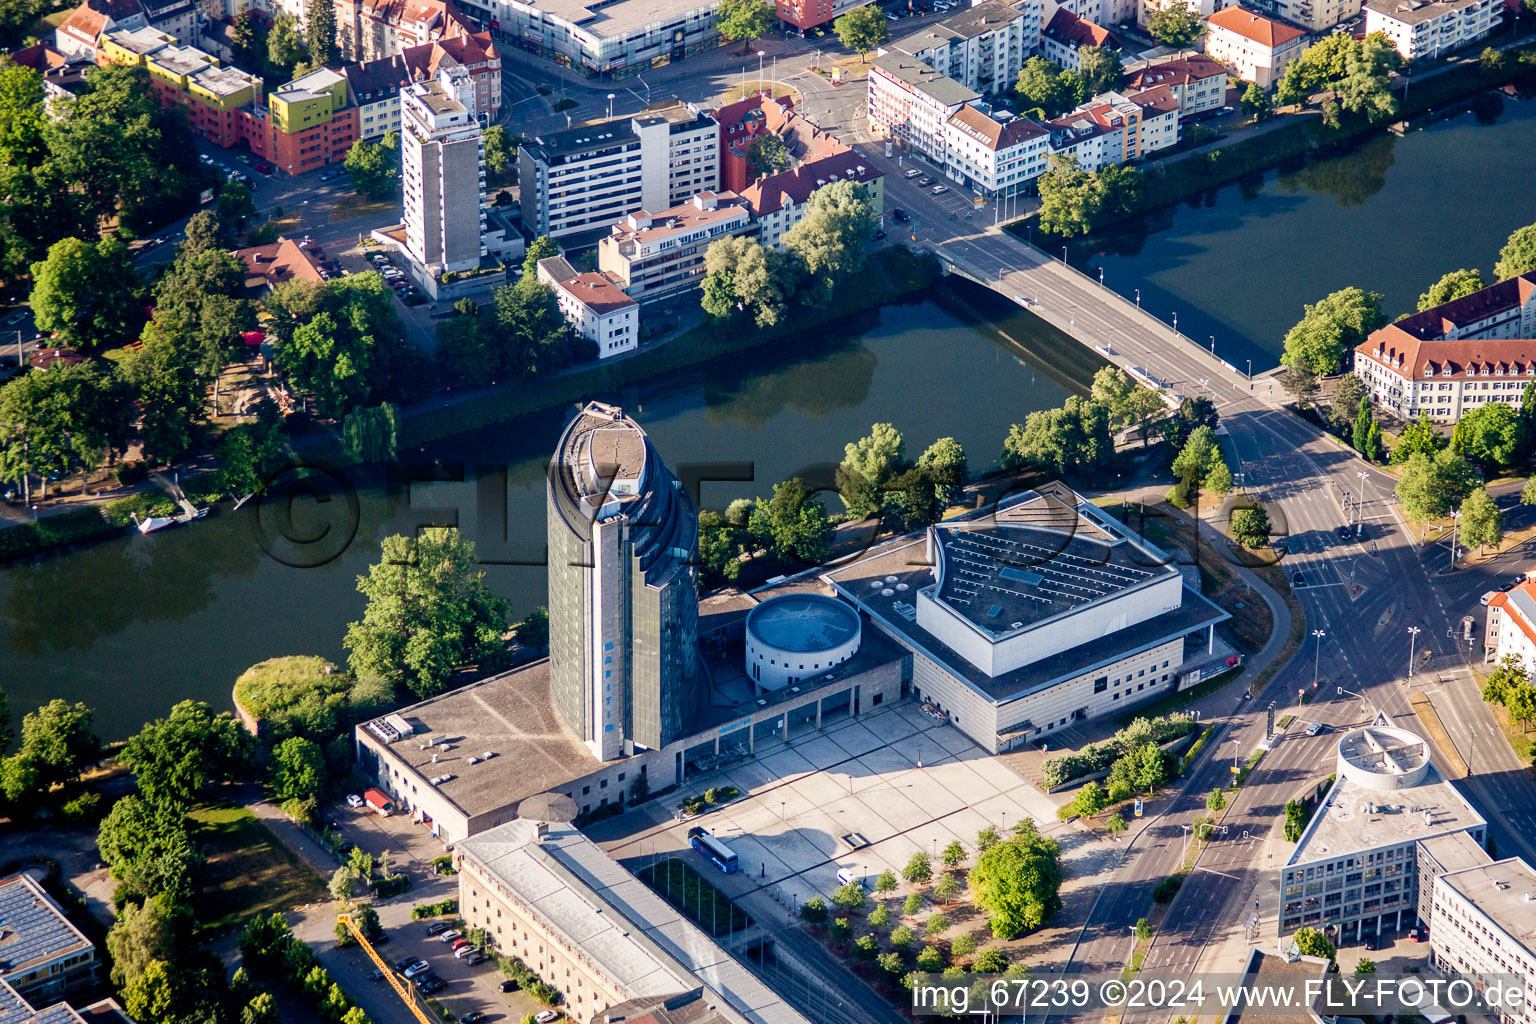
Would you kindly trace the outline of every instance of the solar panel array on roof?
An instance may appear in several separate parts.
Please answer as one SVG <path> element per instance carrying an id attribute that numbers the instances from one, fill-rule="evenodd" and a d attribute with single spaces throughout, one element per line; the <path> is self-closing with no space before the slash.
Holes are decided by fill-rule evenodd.
<path id="1" fill-rule="evenodd" d="M 19 874 L 0 884 L 0 977 L 38 961 L 42 961 L 89 945 L 66 919 L 60 909 L 41 890 L 31 878 Z"/>

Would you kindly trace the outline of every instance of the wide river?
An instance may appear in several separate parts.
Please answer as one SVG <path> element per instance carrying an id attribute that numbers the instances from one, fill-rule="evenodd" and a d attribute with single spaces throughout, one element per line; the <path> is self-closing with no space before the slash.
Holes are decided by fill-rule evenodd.
<path id="1" fill-rule="evenodd" d="M 358 497 L 357 535 L 334 559 L 312 554 L 327 544 L 273 547 L 285 560 L 323 564 L 294 568 L 266 554 L 247 514 L 223 512 L 187 528 L 111 541 L 0 571 L 0 681 L 18 714 L 56 696 L 93 704 L 102 737 L 120 738 L 188 696 L 227 708 L 233 679 L 255 661 L 282 654 L 314 653 L 342 661 L 344 627 L 363 610 L 354 580 L 377 558 L 379 538 L 453 515 L 486 557 L 488 578 L 520 615 L 544 601 L 543 538 L 545 530 L 543 464 L 569 411 L 560 408 L 440 443 L 412 456 L 448 477 L 463 463 L 470 483 L 391 486 L 368 474 L 349 474 Z M 1217 352 L 1237 365 L 1273 366 L 1284 330 L 1299 317 L 1302 304 L 1350 283 L 1383 292 L 1392 313 L 1411 308 L 1418 293 L 1447 269 L 1490 267 L 1510 230 L 1536 219 L 1528 185 L 1536 179 L 1536 103 L 1506 99 L 1490 125 L 1467 113 L 1400 138 L 1383 136 L 1337 158 L 1239 183 L 1167 212 L 1143 230 L 1121 233 L 1073 261 L 1106 268 L 1106 282 L 1166 318 L 1178 310 L 1181 330 L 1197 338 L 1217 335 Z M 962 302 L 951 292 L 835 324 L 811 336 L 725 359 L 601 398 L 620 402 L 637 417 L 669 464 L 751 463 L 752 483 L 704 483 L 703 504 L 718 508 L 737 496 L 766 495 L 777 481 L 840 459 L 844 445 L 885 420 L 902 430 L 912 457 L 938 435 L 960 439 L 975 471 L 995 466 L 1009 425 L 1086 387 L 1098 358 L 1011 306 L 966 286 Z M 346 535 L 345 501 L 299 502 L 290 536 L 332 526 L 331 538 Z M 482 497 L 499 495 L 505 472 L 505 514 L 482 514 Z"/>

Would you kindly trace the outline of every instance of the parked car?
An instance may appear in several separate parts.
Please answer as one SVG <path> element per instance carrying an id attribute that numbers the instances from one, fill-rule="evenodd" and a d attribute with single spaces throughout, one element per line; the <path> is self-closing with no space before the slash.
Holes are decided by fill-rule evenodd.
<path id="1" fill-rule="evenodd" d="M 414 956 L 410 956 L 399 961 L 394 965 L 397 972 L 403 973 L 412 966 L 417 964 L 426 965 L 426 961 Z"/>
<path id="2" fill-rule="evenodd" d="M 903 208 L 894 208 L 892 212 L 893 217 L 896 221 L 904 223 L 910 221 L 910 216 Z"/>
<path id="3" fill-rule="evenodd" d="M 936 195 L 940 195 L 945 193 L 948 191 L 948 187 L 943 185 L 936 185 L 931 190 L 931 194 Z"/>
<path id="4" fill-rule="evenodd" d="M 887 232 L 883 229 L 879 229 L 873 234 L 872 239 L 878 241 L 885 239 L 887 236 Z"/>
<path id="5" fill-rule="evenodd" d="M 934 184 L 934 179 L 926 174 L 918 178 L 918 186 L 927 187 Z"/>
<path id="6" fill-rule="evenodd" d="M 554 1010 L 546 1009 L 537 1014 L 534 1018 L 536 1024 L 548 1024 L 558 1019 L 559 1013 Z"/>
<path id="7" fill-rule="evenodd" d="M 520 984 L 516 979 L 508 978 L 501 981 L 498 987 L 500 992 L 505 993 L 511 992 L 519 990 Z"/>
<path id="8" fill-rule="evenodd" d="M 348 794 L 345 798 L 347 806 L 354 809 L 361 808 L 364 804 L 362 797 L 357 794 Z"/>
<path id="9" fill-rule="evenodd" d="M 913 168 L 905 171 L 903 177 L 908 180 L 918 177 L 922 172 L 918 169 Z"/>
<path id="10" fill-rule="evenodd" d="M 273 167 L 269 164 L 264 162 L 254 164 L 253 166 L 256 171 L 263 174 L 269 174 L 273 173 Z"/>
<path id="11" fill-rule="evenodd" d="M 452 926 L 446 922 L 437 922 L 430 925 L 427 929 L 427 935 L 435 937 L 448 930 Z"/>
<path id="12" fill-rule="evenodd" d="M 488 959 L 484 953 L 477 950 L 464 958 L 465 964 L 469 966 L 477 966 Z"/>
<path id="13" fill-rule="evenodd" d="M 443 932 L 438 937 L 439 941 L 443 943 L 450 943 L 463 937 L 463 933 L 455 929 L 451 928 Z"/>
<path id="14" fill-rule="evenodd" d="M 456 948 L 454 954 L 456 959 L 464 960 L 478 952 L 475 946 L 469 944 L 464 946 Z"/>
<path id="15" fill-rule="evenodd" d="M 408 979 L 417 979 L 424 975 L 430 973 L 430 965 L 426 960 L 420 959 L 415 959 L 407 968 L 401 972 Z"/>
<path id="16" fill-rule="evenodd" d="M 458 1018 L 460 1024 L 480 1024 L 487 1019 L 487 1014 L 481 1011 L 472 1011 Z"/>
<path id="17" fill-rule="evenodd" d="M 457 950 L 463 947 L 473 945 L 466 937 L 453 940 L 450 947 Z"/>
<path id="18" fill-rule="evenodd" d="M 446 982 L 438 975 L 430 973 L 415 979 L 418 990 L 424 994 L 432 994 L 446 987 Z"/>

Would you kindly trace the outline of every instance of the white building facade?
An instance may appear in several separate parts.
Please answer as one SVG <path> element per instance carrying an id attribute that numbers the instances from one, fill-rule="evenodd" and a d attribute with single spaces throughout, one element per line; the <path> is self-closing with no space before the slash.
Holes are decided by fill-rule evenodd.
<path id="1" fill-rule="evenodd" d="M 1502 21 L 1502 5 L 1493 0 L 1373 0 L 1365 5 L 1365 29 L 1367 33 L 1380 32 L 1388 37 L 1405 60 L 1429 58 L 1485 39 Z"/>
<path id="2" fill-rule="evenodd" d="M 1508 986 L 1511 977 L 1525 981 L 1523 1006 L 1506 1006 L 1498 1017 L 1505 1024 L 1533 1024 L 1536 1020 L 1536 897 L 1536 869 L 1517 857 L 1442 874 L 1435 881 L 1424 920 L 1429 926 L 1430 964 L 1451 980 L 1466 980 L 1484 991 L 1494 982 Z"/>
<path id="3" fill-rule="evenodd" d="M 1025 60 L 1037 51 L 1041 34 L 1041 8 L 1038 0 L 1015 7 L 993 0 L 983 0 L 978 4 L 891 44 L 888 49 L 908 54 L 968 88 L 984 94 L 1010 91 Z"/>
<path id="4" fill-rule="evenodd" d="M 409 85 L 401 92 L 402 118 L 401 148 L 404 203 L 405 251 L 417 268 L 432 275 L 476 269 L 483 254 L 485 177 L 483 132 L 471 111 L 474 84 L 467 72 L 446 70 L 437 80 Z"/>
<path id="5" fill-rule="evenodd" d="M 946 158 L 946 123 L 963 105 L 981 99 L 976 91 L 936 71 L 915 57 L 894 51 L 877 58 L 871 65 L 868 78 L 868 115 L 873 128 L 902 140 L 930 160 L 942 164 Z"/>
<path id="6" fill-rule="evenodd" d="M 608 358 L 637 348 L 639 338 L 640 308 L 638 302 L 624 293 L 612 279 L 599 272 L 577 273 L 564 257 L 556 256 L 539 261 L 536 272 L 537 280 L 551 287 L 555 293 L 559 307 L 567 320 L 580 335 L 596 344 L 600 358 Z"/>
<path id="7" fill-rule="evenodd" d="M 1206 55 L 1233 68 L 1240 78 L 1256 83 L 1267 91 L 1279 80 L 1288 65 L 1303 53 L 1307 44 L 1306 33 L 1299 28 L 1259 15 L 1233 5 L 1208 18 L 1203 42 Z"/>
<path id="8" fill-rule="evenodd" d="M 995 113 L 990 114 L 973 105 L 965 105 L 946 122 L 946 168 L 948 176 L 961 183 L 994 195 L 1012 195 L 1025 188 L 1047 169 L 1050 135 L 1048 130 L 1028 119 Z"/>
<path id="9" fill-rule="evenodd" d="M 1536 583 L 1528 579 L 1508 591 L 1496 593 L 1488 600 L 1485 633 L 1485 661 L 1503 663 L 1506 658 L 1512 658 L 1522 666 L 1530 677 L 1536 678 Z"/>
<path id="10" fill-rule="evenodd" d="M 556 63 L 611 78 L 628 78 L 722 45 L 714 20 L 720 0 L 611 0 L 601 3 L 572 0 L 543 0 L 537 3 L 514 0 L 484 0 L 493 33 L 503 40 Z"/>

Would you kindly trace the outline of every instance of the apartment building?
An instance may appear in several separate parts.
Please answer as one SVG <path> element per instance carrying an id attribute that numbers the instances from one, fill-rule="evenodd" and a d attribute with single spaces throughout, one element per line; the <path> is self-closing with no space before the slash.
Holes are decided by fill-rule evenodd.
<path id="1" fill-rule="evenodd" d="M 994 0 L 983 0 L 978 4 L 891 44 L 889 50 L 907 54 L 967 88 L 983 94 L 1010 91 L 1025 60 L 1035 52 L 1041 32 L 1040 6 L 1029 4 L 1013 7 Z"/>
<path id="2" fill-rule="evenodd" d="M 536 272 L 537 280 L 553 288 L 560 310 L 579 335 L 597 344 L 600 360 L 634 349 L 638 346 L 640 315 L 639 304 L 623 292 L 611 276 L 598 272 L 578 273 L 562 255 L 538 261 Z"/>
<path id="3" fill-rule="evenodd" d="M 172 36 L 184 45 L 193 45 L 201 42 L 200 26 L 206 22 L 206 18 L 202 13 L 196 0 L 138 0 L 144 9 L 147 25 Z"/>
<path id="4" fill-rule="evenodd" d="M 789 96 L 774 98 L 760 92 L 752 96 L 718 108 L 710 114 L 719 126 L 720 166 L 720 189 L 739 192 L 749 184 L 749 150 L 755 141 L 767 134 L 780 134 L 788 127 L 794 115 L 793 101 Z"/>
<path id="5" fill-rule="evenodd" d="M 1119 39 L 1111 32 L 1063 7 L 1057 10 L 1043 31 L 1041 41 L 1042 55 L 1059 66 L 1076 72 L 1080 66 L 1079 48 L 1088 46 L 1116 51 L 1123 49 Z"/>
<path id="6" fill-rule="evenodd" d="M 87 0 L 71 11 L 67 18 L 54 31 L 54 47 L 67 57 L 82 57 L 95 60 L 97 47 L 102 37 L 110 32 L 128 32 L 149 26 L 143 7 L 137 0 Z"/>
<path id="7" fill-rule="evenodd" d="M 454 37 L 474 34 L 477 30 L 449 0 L 335 0 L 335 17 L 338 49 L 343 59 L 350 61 L 373 61 L 398 54 L 409 48 Z"/>
<path id="8" fill-rule="evenodd" d="M 1046 170 L 1050 147 L 1050 131 L 1027 118 L 1018 117 L 977 104 L 968 104 L 961 107 L 946 123 L 946 173 L 951 179 L 993 195 L 1011 195 L 1024 188 Z"/>
<path id="9" fill-rule="evenodd" d="M 1520 408 L 1526 385 L 1536 379 L 1536 273 L 1526 273 L 1425 311 L 1416 313 L 1379 329 L 1355 350 L 1355 370 L 1369 390 L 1374 403 L 1406 420 L 1424 413 L 1437 422 L 1454 422 L 1464 413 L 1489 402 L 1501 401 Z"/>
<path id="10" fill-rule="evenodd" d="M 0 881 L 0 980 L 24 1000 L 35 1003 L 60 999 L 73 992 L 94 988 L 99 980 L 99 963 L 94 945 L 70 922 L 56 901 L 30 875 L 18 874 Z M 0 1010 L 0 1019 L 8 1019 Z"/>
<path id="11" fill-rule="evenodd" d="M 1065 10 L 1082 19 L 1098 25 L 1118 25 L 1132 22 L 1137 18 L 1141 0 L 1061 0 L 1061 2 L 1053 4 L 1052 17 L 1055 10 Z M 1044 23 L 1050 22 L 1048 17 Z"/>
<path id="12" fill-rule="evenodd" d="M 219 146 L 232 147 L 245 137 L 245 108 L 261 99 L 263 84 L 261 79 L 233 67 L 224 67 L 215 57 L 192 47 L 180 45 L 169 35 L 149 27 L 128 31 L 112 31 L 103 36 L 95 54 L 99 65 L 118 63 L 145 68 L 149 76 L 152 89 L 163 109 L 178 105 L 185 108 L 190 129 Z"/>
<path id="13" fill-rule="evenodd" d="M 1131 95 L 1115 92 L 1101 94 L 1068 113 L 1044 123 L 1050 134 L 1050 151 L 1074 157 L 1081 169 L 1094 173 L 1106 166 L 1128 162 L 1175 144 L 1179 138 L 1180 105 L 1167 86 L 1157 86 Z"/>
<path id="14" fill-rule="evenodd" d="M 352 144 L 359 138 L 358 109 L 349 102 L 347 82 L 344 76 L 333 70 L 322 68 L 275 89 L 268 95 L 266 105 L 247 110 L 247 140 L 253 153 L 287 174 L 298 174 L 343 161 Z"/>
<path id="15" fill-rule="evenodd" d="M 946 125 L 960 108 L 981 98 L 976 91 L 941 73 L 909 54 L 894 50 L 877 57 L 871 64 L 868 79 L 868 115 L 871 125 L 876 131 L 896 137 L 933 162 L 941 164 L 946 161 Z"/>
<path id="16" fill-rule="evenodd" d="M 482 128 L 470 112 L 475 85 L 466 71 L 445 68 L 434 81 L 411 84 L 401 91 L 402 122 L 401 145 L 405 251 L 424 286 L 427 278 L 474 269 L 485 254 L 485 170 Z"/>
<path id="17" fill-rule="evenodd" d="M 1364 0 L 1243 0 L 1244 5 L 1266 15 L 1278 18 L 1301 27 L 1314 34 L 1326 31 L 1336 25 L 1354 18 L 1362 9 Z"/>
<path id="18" fill-rule="evenodd" d="M 719 0 L 539 0 L 483 0 L 479 7 L 487 12 L 490 29 L 503 41 L 564 66 L 615 79 L 632 77 L 723 45 L 714 21 Z"/>
<path id="19" fill-rule="evenodd" d="M 1132 93 L 1164 86 L 1179 104 L 1179 118 L 1187 119 L 1221 108 L 1225 103 L 1229 70 L 1210 58 L 1201 54 L 1141 65 L 1127 70 L 1123 92 Z"/>
<path id="20" fill-rule="evenodd" d="M 1494 981 L 1507 985 L 1511 976 L 1525 981 L 1524 1001 L 1519 1005 L 1507 1004 L 1497 1016 L 1505 1024 L 1533 1024 L 1536 1020 L 1536 869 L 1517 857 L 1445 873 L 1435 880 L 1427 913 L 1422 915 L 1429 928 L 1430 964 L 1452 981 L 1467 981 L 1481 991 Z"/>
<path id="21" fill-rule="evenodd" d="M 697 105 L 679 105 L 637 116 L 588 125 L 540 137 L 518 149 L 519 179 L 522 184 L 524 224 L 534 236 L 547 235 L 554 238 L 606 228 L 630 212 L 645 209 L 664 209 L 687 201 L 689 197 L 718 188 L 720 171 L 719 124 Z"/>
<path id="22" fill-rule="evenodd" d="M 1528 579 L 1508 591 L 1495 593 L 1488 601 L 1484 637 L 1484 653 L 1486 662 L 1502 663 L 1506 658 L 1514 658 L 1532 678 L 1536 678 L 1536 583 Z"/>
<path id="23" fill-rule="evenodd" d="M 811 195 L 819 188 L 837 181 L 853 181 L 868 189 L 877 217 L 883 209 L 883 173 L 864 161 L 858 152 L 834 143 L 835 148 L 792 169 L 760 178 L 740 194 L 757 228 L 759 241 L 766 246 L 780 246 L 785 234 L 806 216 Z"/>
<path id="24" fill-rule="evenodd" d="M 752 227 L 751 213 L 744 201 L 734 193 L 705 191 L 685 203 L 653 214 L 642 210 L 624 217 L 598 245 L 599 269 L 608 274 L 629 296 L 649 301 L 699 286 L 704 274 L 704 255 L 710 243 L 721 237 L 747 233 Z"/>
<path id="25" fill-rule="evenodd" d="M 1365 32 L 1383 32 L 1406 61 L 1431 58 L 1485 39 L 1502 22 L 1502 5 L 1495 0 L 1371 0 L 1365 7 Z"/>
<path id="26" fill-rule="evenodd" d="M 779 20 L 802 31 L 831 21 L 853 9 L 867 5 L 874 0 L 776 0 L 776 13 Z"/>
<path id="27" fill-rule="evenodd" d="M 1271 89 L 1291 62 L 1302 54 L 1307 45 L 1307 33 L 1299 28 L 1233 5 L 1207 18 L 1204 48 L 1207 56 L 1232 68 L 1241 79 L 1257 83 L 1264 90 Z"/>

